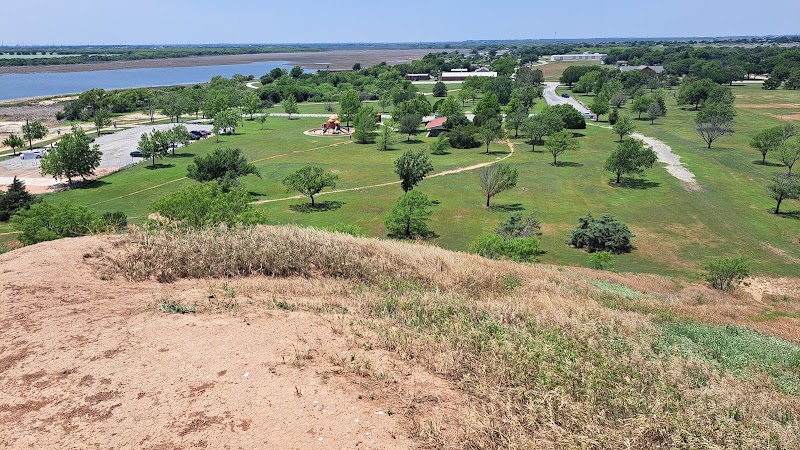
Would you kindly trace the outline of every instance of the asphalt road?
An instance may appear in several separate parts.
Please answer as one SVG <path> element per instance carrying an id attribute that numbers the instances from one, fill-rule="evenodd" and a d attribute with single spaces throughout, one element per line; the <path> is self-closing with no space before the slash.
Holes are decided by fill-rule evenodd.
<path id="1" fill-rule="evenodd" d="M 556 93 L 556 89 L 560 84 L 557 82 L 546 82 L 543 96 L 548 105 L 568 104 L 572 106 L 581 113 L 590 113 L 590 111 L 583 105 L 575 99 L 571 97 L 567 98 L 562 97 Z"/>

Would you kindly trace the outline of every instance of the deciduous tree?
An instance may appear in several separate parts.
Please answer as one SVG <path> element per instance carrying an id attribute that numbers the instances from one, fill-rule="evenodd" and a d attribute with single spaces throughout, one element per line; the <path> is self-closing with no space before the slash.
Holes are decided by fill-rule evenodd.
<path id="1" fill-rule="evenodd" d="M 48 134 L 48 130 L 40 120 L 28 121 L 27 119 L 26 122 L 22 127 L 22 131 L 23 135 L 29 142 L 29 149 L 32 149 L 32 140 L 36 139 L 40 139 L 44 138 Z"/>
<path id="2" fill-rule="evenodd" d="M 499 193 L 514 188 L 516 185 L 518 177 L 518 172 L 516 168 L 511 168 L 508 164 L 496 163 L 485 167 L 479 172 L 480 184 L 486 199 L 486 207 L 490 207 L 490 199 Z"/>
<path id="3" fill-rule="evenodd" d="M 354 129 L 353 136 L 356 141 L 363 144 L 370 143 L 374 141 L 376 125 L 376 121 L 374 112 L 372 108 L 368 106 L 362 106 L 353 118 Z"/>
<path id="4" fill-rule="evenodd" d="M 384 223 L 390 237 L 405 239 L 426 238 L 432 234 L 429 227 L 429 223 L 432 213 L 431 209 L 432 203 L 425 194 L 418 190 L 412 190 L 405 193 L 398 199 L 385 219 Z"/>
<path id="5" fill-rule="evenodd" d="M 788 199 L 800 199 L 800 176 L 789 174 L 778 173 L 780 174 L 775 174 L 766 187 L 768 193 L 777 203 L 773 214 L 780 214 L 780 207 L 783 200 Z"/>
<path id="6" fill-rule="evenodd" d="M 558 156 L 567 151 L 577 151 L 580 147 L 579 142 L 573 137 L 572 133 L 566 130 L 562 130 L 551 135 L 545 143 L 546 150 L 554 157 L 553 165 L 558 165 L 557 160 Z"/>
<path id="7" fill-rule="evenodd" d="M 24 140 L 18 134 L 11 133 L 3 140 L 2 145 L 7 146 L 12 148 L 13 154 L 16 157 L 16 149 L 24 147 Z"/>
<path id="8" fill-rule="evenodd" d="M 776 152 L 777 159 L 785 166 L 787 167 L 787 173 L 791 175 L 793 166 L 800 158 L 800 136 L 785 140 L 779 147 Z"/>
<path id="9" fill-rule="evenodd" d="M 340 102 L 340 111 L 341 119 L 345 121 L 348 128 L 352 120 L 361 107 L 361 103 L 357 92 L 351 89 L 345 92 L 342 96 Z"/>
<path id="10" fill-rule="evenodd" d="M 79 176 L 85 180 L 86 176 L 93 175 L 101 160 L 101 153 L 98 145 L 91 145 L 91 140 L 80 127 L 74 126 L 71 133 L 68 133 L 61 138 L 57 147 L 47 152 L 41 160 L 40 169 L 42 174 L 48 174 L 58 179 L 66 178 L 71 186 L 73 178 Z"/>
<path id="11" fill-rule="evenodd" d="M 653 150 L 638 139 L 628 137 L 623 139 L 616 149 L 605 162 L 605 170 L 616 174 L 616 184 L 620 183 L 622 175 L 629 174 L 642 174 L 646 168 L 651 168 L 657 160 L 657 156 Z"/>
<path id="12" fill-rule="evenodd" d="M 224 149 L 216 149 L 211 153 L 204 156 L 196 156 L 193 163 L 187 167 L 187 177 L 200 182 L 218 181 L 224 190 L 228 190 L 238 185 L 238 178 L 246 176 L 251 174 L 261 178 L 258 169 L 243 156 L 240 149 L 235 149 L 228 148 Z"/>
<path id="13" fill-rule="evenodd" d="M 477 139 L 486 144 L 486 152 L 488 155 L 491 142 L 503 136 L 502 129 L 499 121 L 495 119 L 492 119 L 485 122 L 480 126 L 478 128 L 476 134 Z"/>
<path id="14" fill-rule="evenodd" d="M 635 126 L 633 120 L 629 116 L 625 115 L 619 118 L 617 122 L 613 125 L 613 129 L 616 134 L 620 137 L 620 142 L 622 142 L 623 138 L 633 132 Z"/>
<path id="15" fill-rule="evenodd" d="M 399 132 L 407 135 L 407 141 L 410 141 L 411 136 L 415 136 L 419 131 L 419 127 L 421 123 L 422 119 L 419 115 L 413 113 L 409 113 L 398 117 L 397 122 L 398 130 Z"/>
<path id="16" fill-rule="evenodd" d="M 327 187 L 334 188 L 338 179 L 337 175 L 329 173 L 325 173 L 322 167 L 312 166 L 305 166 L 282 180 L 282 184 L 287 187 L 287 192 L 295 191 L 311 198 L 311 207 L 315 206 L 315 201 L 314 196 Z"/>
<path id="17" fill-rule="evenodd" d="M 733 118 L 734 112 L 732 106 L 721 103 L 706 104 L 706 107 L 695 117 L 696 125 L 696 131 L 707 144 L 707 148 L 711 148 L 712 143 L 720 137 L 733 134 Z"/>
<path id="18" fill-rule="evenodd" d="M 395 162 L 395 171 L 401 179 L 401 187 L 406 192 L 412 189 L 430 173 L 434 170 L 430 157 L 423 150 L 415 151 L 409 150 L 399 157 Z"/>

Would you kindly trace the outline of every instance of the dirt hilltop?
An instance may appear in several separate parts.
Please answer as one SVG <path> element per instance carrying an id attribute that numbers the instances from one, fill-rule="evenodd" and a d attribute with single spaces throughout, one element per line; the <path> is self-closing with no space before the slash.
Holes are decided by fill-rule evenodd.
<path id="1" fill-rule="evenodd" d="M 220 307 L 221 312 L 212 316 L 164 314 L 153 307 L 165 298 L 183 301 L 223 297 L 245 286 L 213 280 L 176 282 L 171 284 L 102 279 L 89 263 L 95 250 L 110 247 L 108 238 L 89 237 L 38 244 L 0 256 L 0 447 L 5 448 L 298 448 L 342 448 L 391 449 L 412 447 L 399 414 L 408 400 L 372 383 L 351 367 L 362 361 L 393 375 L 392 384 L 433 397 L 428 401 L 433 415 L 438 408 L 454 408 L 462 401 L 452 385 L 421 369 L 398 362 L 384 351 L 368 350 L 341 331 L 348 326 L 316 313 L 259 308 Z M 248 279 L 249 302 L 280 301 L 291 302 L 336 302 L 338 285 L 305 280 Z"/>
<path id="2" fill-rule="evenodd" d="M 800 396 L 778 391 L 768 373 L 742 378 L 719 372 L 711 363 L 652 353 L 659 341 L 658 322 L 670 318 L 697 323 L 746 325 L 797 343 L 800 339 L 798 279 L 758 280 L 730 295 L 697 284 L 681 286 L 663 277 L 494 261 L 424 245 L 360 238 L 295 227 L 257 227 L 253 229 L 209 230 L 182 235 L 165 232 L 64 239 L 25 247 L 0 255 L 0 448 L 20 449 L 107 448 L 176 449 L 190 448 L 367 449 L 446 448 L 689 448 L 705 443 L 721 448 L 739 444 L 746 448 L 767 438 L 779 448 L 796 448 L 800 441 L 794 417 L 800 417 Z M 798 375 L 795 361 L 774 365 L 788 379 Z"/>

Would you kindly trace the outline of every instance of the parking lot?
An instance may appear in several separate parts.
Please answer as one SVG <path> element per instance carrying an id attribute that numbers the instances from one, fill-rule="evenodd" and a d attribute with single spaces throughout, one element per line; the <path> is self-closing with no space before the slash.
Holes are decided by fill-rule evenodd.
<path id="1" fill-rule="evenodd" d="M 130 152 L 136 150 L 141 135 L 155 130 L 169 130 L 177 124 L 160 124 L 158 125 L 147 125 L 121 130 L 111 134 L 103 135 L 95 139 L 95 144 L 99 145 L 102 153 L 100 165 L 97 171 L 98 176 L 139 162 L 143 158 L 131 157 Z M 59 185 L 60 181 L 47 177 L 43 177 L 39 171 L 40 159 L 23 159 L 19 156 L 0 162 L 0 185 L 9 185 L 15 176 L 24 181 L 32 192 L 46 192 L 50 187 Z M 212 125 L 185 124 L 189 130 L 200 130 L 211 131 Z"/>

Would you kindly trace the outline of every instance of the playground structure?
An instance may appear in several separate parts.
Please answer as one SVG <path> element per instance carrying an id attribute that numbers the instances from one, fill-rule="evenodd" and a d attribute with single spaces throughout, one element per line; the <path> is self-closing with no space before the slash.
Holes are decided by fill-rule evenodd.
<path id="1" fill-rule="evenodd" d="M 304 134 L 318 136 L 348 136 L 352 134 L 352 129 L 348 127 L 342 127 L 337 115 L 333 115 L 317 129 L 309 130 Z"/>

